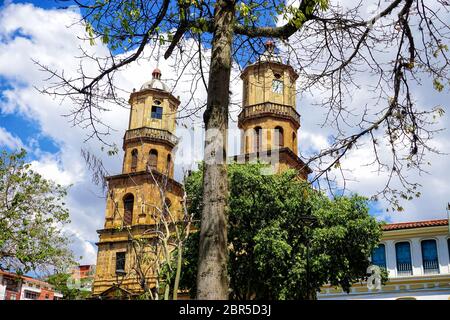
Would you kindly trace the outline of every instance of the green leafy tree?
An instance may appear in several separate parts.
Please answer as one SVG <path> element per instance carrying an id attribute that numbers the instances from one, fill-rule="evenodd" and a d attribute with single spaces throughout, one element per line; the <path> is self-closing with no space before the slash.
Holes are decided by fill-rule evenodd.
<path id="1" fill-rule="evenodd" d="M 68 247 L 69 240 L 61 228 L 69 222 L 69 214 L 62 199 L 66 196 L 66 189 L 47 180 L 37 173 L 30 169 L 30 164 L 25 163 L 26 153 L 23 149 L 19 152 L 9 153 L 3 150 L 0 155 L 0 269 L 12 270 L 19 273 L 25 273 L 31 270 L 38 271 L 47 271 L 51 269 L 62 269 L 72 261 L 72 254 Z"/>
<path id="2" fill-rule="evenodd" d="M 329 283 L 348 291 L 352 284 L 366 278 L 372 250 L 378 244 L 381 234 L 380 224 L 368 213 L 367 199 L 357 195 L 346 197 L 342 196 L 330 199 L 323 193 L 313 189 L 306 183 L 297 179 L 295 170 L 275 175 L 261 175 L 262 164 L 235 164 L 228 167 L 230 189 L 228 225 L 229 268 L 231 299 L 314 299 L 316 293 L 322 285 Z M 184 264 L 182 270 L 182 288 L 195 292 L 195 282 L 198 254 L 198 234 L 194 234 L 189 240 L 184 252 Z M 190 198 L 189 209 L 198 217 L 202 212 L 202 171 L 196 171 L 186 179 L 186 189 Z"/>
<path id="3" fill-rule="evenodd" d="M 83 300 L 89 298 L 91 295 L 91 291 L 79 289 L 75 287 L 71 287 L 67 285 L 70 280 L 71 274 L 65 273 L 57 273 L 46 278 L 47 282 L 53 285 L 55 290 L 63 294 L 63 300 Z M 80 285 L 83 286 L 83 282 L 86 279 L 82 279 Z M 91 279 L 86 280 L 91 282 Z"/>

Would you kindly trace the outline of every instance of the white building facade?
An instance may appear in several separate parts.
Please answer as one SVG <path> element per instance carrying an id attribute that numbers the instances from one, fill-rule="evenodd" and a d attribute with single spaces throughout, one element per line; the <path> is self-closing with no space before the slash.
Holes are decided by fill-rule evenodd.
<path id="1" fill-rule="evenodd" d="M 46 282 L 25 276 L 21 276 L 16 274 L 0 270 L 0 300 L 59 300 L 63 298 L 62 294 L 54 290 L 53 286 Z"/>
<path id="2" fill-rule="evenodd" d="M 450 243 L 448 219 L 389 224 L 383 226 L 383 234 L 380 245 L 374 251 L 372 255 L 372 264 L 387 269 L 389 280 L 379 288 L 372 289 L 364 282 L 353 285 L 349 294 L 339 288 L 324 286 L 318 295 L 318 299 L 379 299 L 450 300 Z"/>

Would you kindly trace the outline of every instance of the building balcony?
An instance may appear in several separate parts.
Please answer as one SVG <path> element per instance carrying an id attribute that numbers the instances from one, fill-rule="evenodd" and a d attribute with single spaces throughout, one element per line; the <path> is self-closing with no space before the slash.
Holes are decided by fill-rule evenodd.
<path id="1" fill-rule="evenodd" d="M 170 132 L 166 130 L 147 127 L 142 127 L 134 129 L 127 130 L 124 137 L 124 143 L 132 141 L 143 141 L 147 140 L 154 141 L 160 141 L 169 142 L 173 147 L 178 143 L 179 139 L 174 135 Z"/>
<path id="2" fill-rule="evenodd" d="M 413 274 L 412 269 L 412 264 L 410 263 L 398 263 L 397 266 L 397 276 L 410 276 Z"/>
<path id="3" fill-rule="evenodd" d="M 263 103 L 245 106 L 238 116 L 238 124 L 241 125 L 243 121 L 249 119 L 267 116 L 272 116 L 286 118 L 294 122 L 298 127 L 300 124 L 300 116 L 292 106 L 286 105 L 270 102 Z"/>
<path id="4" fill-rule="evenodd" d="M 423 266 L 424 274 L 426 275 L 435 274 L 439 274 L 439 264 L 437 259 L 435 260 L 424 260 L 423 262 Z"/>

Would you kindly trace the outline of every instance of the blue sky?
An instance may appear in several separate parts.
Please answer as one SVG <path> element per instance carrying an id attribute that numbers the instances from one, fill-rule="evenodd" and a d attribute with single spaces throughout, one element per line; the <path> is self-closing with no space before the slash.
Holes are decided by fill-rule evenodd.
<path id="1" fill-rule="evenodd" d="M 56 8 L 64 6 L 66 6 L 69 1 L 48 0 L 27 1 L 13 0 L 15 1 L 6 0 L 3 2 L 7 3 L 11 3 L 9 2 L 16 3 L 21 3 L 25 4 L 27 3 L 31 3 L 38 7 L 46 9 Z"/>
<path id="2" fill-rule="evenodd" d="M 54 153 L 58 152 L 59 149 L 56 141 L 52 140 L 52 138 L 41 133 L 41 129 L 38 123 L 37 123 L 32 119 L 22 114 L 6 114 L 2 113 L 0 116 L 0 123 L 3 128 L 12 133 L 23 141 L 29 143 L 31 139 L 36 140 L 34 143 L 44 152 Z M 4 0 L 3 5 L 5 6 L 11 3 L 25 4 L 30 3 L 38 7 L 46 9 L 57 8 L 66 5 L 64 2 L 52 0 L 34 1 L 18 1 Z M 0 101 L 4 99 L 3 93 L 6 89 L 11 88 L 10 79 L 6 79 L 0 73 Z M 25 34 L 19 29 L 18 29 L 10 35 L 12 39 L 19 37 L 30 39 L 29 35 Z M 28 157 L 31 161 L 35 159 L 34 154 L 28 154 Z M 15 79 L 16 81 L 20 81 L 20 79 Z"/>
<path id="3" fill-rule="evenodd" d="M 44 152 L 55 153 L 58 151 L 58 146 L 51 138 L 41 134 L 40 126 L 33 120 L 18 114 L 13 113 L 11 114 L 0 113 L 0 125 L 9 132 L 12 133 L 21 140 L 29 143 L 31 139 L 36 140 L 35 144 Z M 43 8 L 52 8 L 58 5 L 55 1 L 15 1 L 3 0 L 3 7 L 11 3 L 32 3 L 37 6 Z M 3 91 L 13 88 L 12 87 L 9 79 L 7 79 L 0 74 L 0 102 L 5 100 Z M 12 39 L 18 37 L 29 38 L 29 36 L 22 33 L 20 29 L 18 29 L 10 35 Z M 28 154 L 28 158 L 30 161 L 35 159 L 34 154 Z M 15 79 L 16 81 L 20 81 L 20 79 Z"/>
<path id="4" fill-rule="evenodd" d="M 67 101 L 62 102 L 40 94 L 35 88 L 44 86 L 46 77 L 30 59 L 36 59 L 57 69 L 63 69 L 68 73 L 76 71 L 77 63 L 74 58 L 78 53 L 78 46 L 84 46 L 100 55 L 108 53 L 106 48 L 99 44 L 91 48 L 76 36 L 84 34 L 84 27 L 76 25 L 69 29 L 61 26 L 68 26 L 79 17 L 78 12 L 63 10 L 52 10 L 55 5 L 55 1 L 7 1 L 0 9 L 0 148 L 12 150 L 24 146 L 28 151 L 33 167 L 46 177 L 64 185 L 72 185 L 67 201 L 71 214 L 72 222 L 68 229 L 74 240 L 73 248 L 77 255 L 83 256 L 82 263 L 95 263 L 96 250 L 95 243 L 98 239 L 96 232 L 103 225 L 105 201 L 101 190 L 91 182 L 90 175 L 80 154 L 82 148 L 89 149 L 101 157 L 109 173 L 119 173 L 122 160 L 122 153 L 111 158 L 101 151 L 101 143 L 93 140 L 84 143 L 87 132 L 79 127 L 73 127 L 68 118 L 62 116 L 70 111 L 73 106 Z M 428 174 L 408 173 L 423 185 L 423 196 L 405 205 L 405 213 L 385 213 L 385 202 L 371 203 L 371 213 L 390 221 L 409 221 L 442 218 L 446 217 L 445 206 L 450 199 L 450 170 L 448 170 L 449 155 L 431 155 L 429 159 L 433 164 Z M 299 150 L 307 154 L 319 150 L 327 145 L 332 131 L 318 125 L 326 115 L 313 105 L 320 96 L 319 92 L 299 94 L 297 111 L 302 115 L 302 126 L 299 132 Z M 384 182 L 385 177 L 362 165 L 367 159 L 368 150 L 363 147 L 352 152 L 342 165 L 349 169 L 355 177 L 355 181 L 349 183 L 349 189 L 368 196 L 374 194 Z M 179 176 L 182 168 L 191 166 L 192 162 L 202 158 L 202 134 L 200 117 L 195 123 L 195 137 L 181 127 L 177 128 L 179 136 L 185 137 L 175 159 Z M 122 71 L 117 78 L 118 85 L 129 91 L 140 86 L 151 77 L 151 70 L 157 65 L 154 56 Z M 120 145 L 127 124 L 128 110 L 112 106 L 110 112 L 102 114 L 103 119 L 117 130 L 107 139 Z M 448 89 L 439 95 L 426 80 L 423 86 L 414 87 L 418 103 L 447 106 L 450 96 Z M 174 92 L 184 101 L 189 100 L 189 75 L 184 75 Z M 433 141 L 445 153 L 450 154 L 448 144 L 450 133 L 446 130 Z M 170 85 L 171 59 L 159 63 L 164 77 Z M 232 85 L 234 102 L 240 102 L 242 84 L 236 80 Z M 366 95 L 365 87 L 353 92 L 353 101 L 365 100 Z M 239 138 L 231 140 L 231 154 L 239 150 Z M 199 90 L 196 94 L 199 100 L 205 99 L 205 91 Z M 449 122 L 448 111 L 440 123 L 444 126 Z M 233 73 L 233 78 L 239 80 L 237 68 Z M 236 131 L 236 123 L 230 123 L 231 129 Z"/>

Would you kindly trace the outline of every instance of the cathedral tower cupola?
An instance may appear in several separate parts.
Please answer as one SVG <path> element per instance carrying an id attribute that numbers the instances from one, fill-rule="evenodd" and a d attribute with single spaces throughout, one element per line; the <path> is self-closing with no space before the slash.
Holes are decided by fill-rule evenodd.
<path id="1" fill-rule="evenodd" d="M 294 69 L 288 64 L 284 64 L 276 49 L 274 42 L 269 40 L 265 45 L 265 51 L 256 62 L 247 66 L 240 75 L 243 82 L 243 109 L 238 118 L 238 127 L 244 130 L 244 138 L 241 144 L 243 153 L 258 152 L 285 147 L 297 154 L 297 131 L 300 126 L 300 116 L 296 110 L 296 82 L 298 75 Z"/>
<path id="2" fill-rule="evenodd" d="M 276 48 L 274 42 L 270 40 L 268 40 L 265 44 L 265 49 L 264 53 L 260 56 L 259 61 L 260 62 L 265 62 L 282 63 L 282 59 L 281 58 L 275 51 Z"/>
<path id="3" fill-rule="evenodd" d="M 241 154 L 249 155 L 254 154 L 258 157 L 265 152 L 269 153 L 273 150 L 280 151 L 280 161 L 285 164 L 278 166 L 278 172 L 283 166 L 287 168 L 296 168 L 301 172 L 301 176 L 305 179 L 310 171 L 297 155 L 298 151 L 297 131 L 300 127 L 300 116 L 296 109 L 296 81 L 299 76 L 292 66 L 283 62 L 273 41 L 269 40 L 265 44 L 265 49 L 261 56 L 253 63 L 246 66 L 241 75 L 243 82 L 243 97 L 242 110 L 238 117 L 238 127 L 243 131 L 241 142 Z"/>
<path id="4" fill-rule="evenodd" d="M 169 87 L 162 81 L 161 80 L 161 71 L 157 68 L 155 68 L 152 73 L 152 78 L 150 81 L 146 82 L 142 85 L 141 90 L 151 89 L 160 90 L 168 92 L 170 91 Z"/>
<path id="5" fill-rule="evenodd" d="M 156 79 L 160 80 L 161 76 L 161 71 L 157 68 L 155 68 L 152 73 L 153 78 Z"/>
<path id="6" fill-rule="evenodd" d="M 180 102 L 171 92 L 170 87 L 163 82 L 161 71 L 156 67 L 152 73 L 152 79 L 144 83 L 139 91 L 136 91 L 131 94 L 129 101 L 131 108 L 128 129 L 125 134 L 123 147 L 125 152 L 123 168 L 124 173 L 134 172 L 146 170 L 150 168 L 173 177 L 173 149 L 179 140 L 175 135 L 176 118 L 177 110 Z"/>

